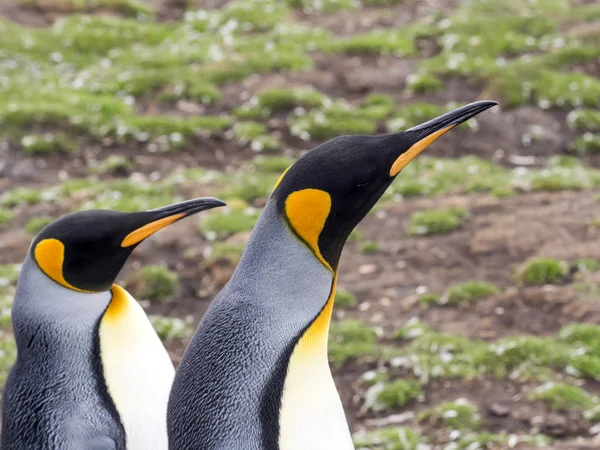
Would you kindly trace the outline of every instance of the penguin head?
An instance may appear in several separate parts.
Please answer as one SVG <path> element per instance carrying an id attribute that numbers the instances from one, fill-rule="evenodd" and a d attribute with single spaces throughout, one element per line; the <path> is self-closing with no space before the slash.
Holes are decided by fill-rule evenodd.
<path id="1" fill-rule="evenodd" d="M 139 243 L 157 231 L 183 218 L 207 209 L 225 205 L 223 201 L 213 198 L 199 198 L 148 211 L 128 213 L 109 210 L 92 210 L 73 213 L 62 217 L 44 228 L 33 241 L 30 248 L 31 256 L 41 270 L 50 278 L 64 287 L 80 292 L 100 292 L 110 289 L 120 271 L 131 253 Z"/>
<path id="2" fill-rule="evenodd" d="M 377 136 L 353 135 L 337 137 L 317 147 L 300 158 L 281 175 L 271 196 L 291 230 L 309 247 L 323 264 L 334 271 L 337 267 L 342 249 L 350 233 L 372 208 L 404 167 L 431 143 L 448 131 L 498 103 L 491 101 L 479 101 L 462 107 L 402 132 Z"/>

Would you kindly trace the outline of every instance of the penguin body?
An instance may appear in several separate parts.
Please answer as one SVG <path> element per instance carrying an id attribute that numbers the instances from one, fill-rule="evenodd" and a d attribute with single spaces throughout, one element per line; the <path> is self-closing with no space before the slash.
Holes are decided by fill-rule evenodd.
<path id="1" fill-rule="evenodd" d="M 168 405 L 167 423 L 170 450 L 349 450 L 353 448 L 351 436 L 327 360 L 327 340 L 334 299 L 338 265 L 343 247 L 352 230 L 372 208 L 402 169 L 429 144 L 452 128 L 496 104 L 492 102 L 475 102 L 403 132 L 380 136 L 341 136 L 325 143 L 302 156 L 279 179 L 254 229 L 234 274 L 204 316 L 182 359 L 176 374 Z"/>
<path id="2" fill-rule="evenodd" d="M 12 319 L 17 349 L 17 360 L 10 373 L 5 386 L 3 402 L 1 450 L 47 449 L 52 450 L 166 450 L 168 446 L 166 428 L 166 405 L 175 370 L 168 354 L 141 307 L 124 289 L 112 283 L 134 247 L 157 230 L 192 213 L 224 204 L 216 199 L 198 199 L 193 201 L 142 213 L 118 213 L 111 211 L 93 211 L 77 213 L 58 220 L 42 231 L 34 241 L 22 267 L 12 311 Z"/>
<path id="3" fill-rule="evenodd" d="M 194 350 L 178 367 L 178 377 L 186 378 L 186 383 L 174 386 L 169 407 L 169 427 L 170 449 L 279 449 L 279 434 L 292 445 L 281 448 L 346 449 L 351 448 L 350 436 L 341 404 L 327 362 L 326 347 L 318 348 L 288 374 L 289 362 L 301 333 L 320 314 L 331 293 L 334 275 L 316 259 L 308 248 L 300 244 L 276 210 L 274 202 L 268 202 L 247 245 L 245 252 L 231 280 L 215 299 L 203 319 L 188 348 Z M 280 412 L 278 406 L 285 387 L 290 404 Z M 297 433 L 293 424 L 300 415 L 307 427 Z M 308 409 L 294 402 L 299 393 L 303 402 L 317 402 Z M 184 419 L 199 407 L 192 426 Z M 319 413 L 327 415 L 327 422 L 319 422 Z M 316 440 L 325 439 L 326 447 L 320 447 Z M 315 390 L 315 377 L 320 384 Z M 312 441 L 315 445 L 301 445 Z"/>

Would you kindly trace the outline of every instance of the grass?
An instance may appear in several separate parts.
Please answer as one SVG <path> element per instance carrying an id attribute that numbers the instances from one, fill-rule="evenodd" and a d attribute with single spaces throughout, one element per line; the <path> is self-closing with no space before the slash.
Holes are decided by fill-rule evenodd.
<path id="1" fill-rule="evenodd" d="M 0 198 L 0 205 L 7 207 L 13 207 L 18 205 L 25 204 L 30 205 L 38 203 L 42 200 L 42 194 L 41 190 L 37 189 L 29 188 L 16 188 L 12 190 L 4 193 Z"/>
<path id="2" fill-rule="evenodd" d="M 417 212 L 412 215 L 409 230 L 409 235 L 414 236 L 425 236 L 437 234 L 448 233 L 457 230 L 461 225 L 464 219 L 469 218 L 469 214 L 465 209 L 453 207 L 449 208 L 435 209 Z"/>
<path id="3" fill-rule="evenodd" d="M 421 387 L 417 381 L 405 379 L 399 379 L 392 382 L 384 383 L 377 395 L 377 402 L 380 406 L 375 410 L 380 411 L 386 411 L 401 407 L 406 405 L 413 400 L 419 398 L 423 393 Z"/>
<path id="4" fill-rule="evenodd" d="M 532 258 L 523 266 L 518 275 L 519 282 L 525 285 L 535 286 L 549 284 L 557 284 L 562 282 L 567 274 L 568 268 L 563 262 L 552 258 Z"/>
<path id="5" fill-rule="evenodd" d="M 48 216 L 42 216 L 36 217 L 31 219 L 26 223 L 25 228 L 26 231 L 32 234 L 36 234 L 41 231 L 41 230 L 52 222 L 55 218 Z"/>
<path id="6" fill-rule="evenodd" d="M 122 176 L 127 175 L 133 171 L 134 167 L 134 163 L 132 159 L 122 155 L 111 155 L 97 164 L 97 165 L 90 167 L 90 173 L 95 174 L 107 174 L 115 176 Z"/>
<path id="7" fill-rule="evenodd" d="M 141 300 L 147 299 L 147 300 L 164 302 L 169 301 L 179 288 L 179 280 L 177 274 L 164 267 L 150 265 L 142 268 L 137 273 L 127 280 L 126 285 L 128 289 L 132 289 L 134 296 Z"/>
<path id="8" fill-rule="evenodd" d="M 457 305 L 464 306 L 469 304 L 474 301 L 482 299 L 499 292 L 499 290 L 497 286 L 485 282 L 475 281 L 465 281 L 467 282 L 458 283 L 450 287 L 439 300 L 437 303 L 447 305 Z"/>
<path id="9" fill-rule="evenodd" d="M 13 213 L 9 210 L 5 208 L 1 207 L 0 208 L 0 226 L 2 226 L 9 222 L 15 217 Z"/>
<path id="10" fill-rule="evenodd" d="M 29 155 L 45 155 L 59 153 L 70 153 L 76 151 L 78 147 L 77 143 L 67 135 L 64 133 L 59 132 L 54 134 L 48 133 L 41 135 L 27 135 L 22 137 L 21 141 L 21 145 L 24 152 Z"/>
<path id="11" fill-rule="evenodd" d="M 182 319 L 174 317 L 156 316 L 152 314 L 149 318 L 156 332 L 163 342 L 170 342 L 178 340 L 188 339 L 193 335 L 194 329 Z"/>
<path id="12" fill-rule="evenodd" d="M 595 154 L 600 153 L 600 134 L 593 134 L 587 131 L 584 135 L 578 138 L 573 142 L 571 146 L 571 150 L 580 155 Z"/>
<path id="13" fill-rule="evenodd" d="M 379 252 L 381 247 L 379 243 L 376 241 L 365 241 L 360 244 L 360 251 L 365 254 L 375 254 Z"/>
<path id="14" fill-rule="evenodd" d="M 372 357 L 376 356 L 377 346 L 377 336 L 374 328 L 357 319 L 345 319 L 347 320 L 331 323 L 329 342 L 329 357 L 330 363 L 334 366 L 340 366 L 349 360 L 368 356 Z"/>
<path id="15" fill-rule="evenodd" d="M 224 208 L 220 211 L 203 217 L 198 224 L 198 230 L 206 237 L 212 240 L 217 239 L 221 239 L 234 234 L 244 232 L 251 231 L 259 216 L 259 212 L 252 208 Z"/>
<path id="16" fill-rule="evenodd" d="M 337 288 L 336 290 L 334 302 L 335 306 L 339 308 L 352 308 L 356 306 L 358 302 L 357 298 L 353 293 L 348 290 L 341 288 Z"/>
<path id="17" fill-rule="evenodd" d="M 220 260 L 227 260 L 233 264 L 237 264 L 241 257 L 245 244 L 230 244 L 222 242 L 215 242 L 210 248 L 209 254 L 206 259 L 210 262 Z"/>
<path id="18" fill-rule="evenodd" d="M 408 373 L 418 378 L 422 383 L 426 383 L 432 378 L 448 378 L 471 379 L 485 376 L 501 378 L 507 377 L 514 380 L 532 380 L 553 381 L 570 375 L 593 380 L 600 379 L 600 326 L 589 324 L 574 324 L 565 327 L 555 335 L 545 337 L 527 336 L 506 337 L 493 342 L 488 342 L 435 332 L 417 320 L 412 320 L 396 331 L 396 337 L 406 342 L 405 346 L 393 350 L 390 356 L 390 363 L 397 367 L 401 367 Z"/>
<path id="19" fill-rule="evenodd" d="M 597 404 L 599 399 L 589 396 L 591 395 L 579 387 L 563 383 L 547 383 L 535 389 L 529 397 L 534 400 L 539 400 L 543 402 L 550 408 L 554 410 L 574 410 L 588 409 Z"/>
<path id="20" fill-rule="evenodd" d="M 459 398 L 453 402 L 445 402 L 435 407 L 426 410 L 420 413 L 418 417 L 420 422 L 428 422 L 433 423 L 440 422 L 445 427 L 452 430 L 476 430 L 482 427 L 482 420 L 478 408 L 468 400 L 463 398 Z"/>
<path id="21" fill-rule="evenodd" d="M 108 9 L 131 16 L 142 15 L 152 15 L 153 11 L 149 6 L 142 2 L 135 0 L 43 0 L 18 0 L 23 4 L 29 6 L 35 6 L 47 10 L 57 10 L 70 13 L 91 12 L 97 9 Z"/>
<path id="22" fill-rule="evenodd" d="M 354 443 L 357 449 L 367 448 L 373 450 L 419 450 L 422 443 L 426 440 L 415 430 L 408 427 L 385 427 L 373 431 L 358 433 L 354 436 Z"/>

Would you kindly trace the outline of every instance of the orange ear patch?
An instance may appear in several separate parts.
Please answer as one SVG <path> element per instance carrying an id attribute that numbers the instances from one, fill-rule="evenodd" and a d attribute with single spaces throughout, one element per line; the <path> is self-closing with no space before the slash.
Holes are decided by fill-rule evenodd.
<path id="1" fill-rule="evenodd" d="M 64 247 L 63 243 L 56 239 L 44 239 L 35 246 L 34 253 L 35 259 L 38 265 L 45 274 L 53 280 L 64 287 L 78 292 L 91 293 L 92 291 L 83 290 L 75 287 L 66 281 L 63 275 L 64 251 Z"/>
<path id="2" fill-rule="evenodd" d="M 316 189 L 305 189 L 291 193 L 286 200 L 285 207 L 285 212 L 291 226 L 298 235 L 313 251 L 318 259 L 328 268 L 333 271 L 329 263 L 325 260 L 320 251 L 318 244 L 318 240 L 331 210 L 331 197 L 327 192 Z"/>

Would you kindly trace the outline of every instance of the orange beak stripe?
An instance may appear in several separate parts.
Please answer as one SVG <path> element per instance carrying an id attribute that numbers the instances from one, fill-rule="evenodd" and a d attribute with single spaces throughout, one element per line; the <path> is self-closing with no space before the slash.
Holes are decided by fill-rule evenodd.
<path id="1" fill-rule="evenodd" d="M 128 247 L 137 244 L 159 230 L 171 224 L 184 217 L 187 214 L 181 213 L 166 217 L 165 217 L 149 223 L 133 231 L 126 236 L 121 243 L 121 247 Z"/>
<path id="2" fill-rule="evenodd" d="M 445 128 L 439 130 L 425 137 L 411 146 L 408 150 L 399 156 L 393 164 L 390 170 L 390 177 L 394 177 L 411 161 L 438 138 L 456 126 L 456 123 Z"/>

